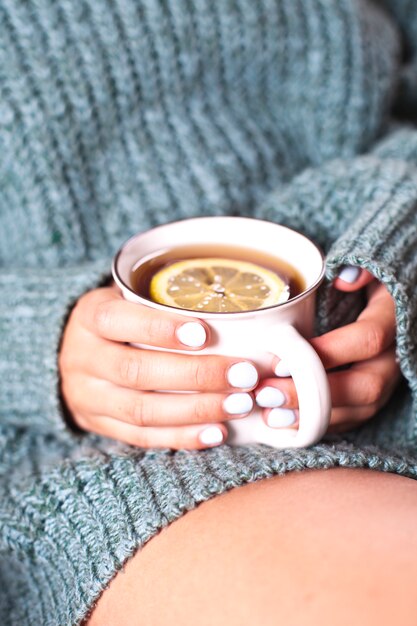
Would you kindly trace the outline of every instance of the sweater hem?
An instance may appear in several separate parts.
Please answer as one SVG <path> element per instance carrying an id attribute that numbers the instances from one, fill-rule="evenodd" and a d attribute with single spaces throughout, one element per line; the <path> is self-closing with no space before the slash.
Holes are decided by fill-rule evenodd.
<path id="1" fill-rule="evenodd" d="M 16 492 L 20 501 L 17 507 L 20 524 L 11 523 L 13 548 L 5 553 L 9 579 L 14 581 L 19 593 L 10 601 L 11 613 L 2 616 L 1 622 L 12 626 L 20 624 L 54 626 L 58 624 L 81 626 L 102 593 L 131 556 L 163 528 L 199 504 L 236 487 L 270 477 L 308 469 L 327 469 L 335 467 L 360 468 L 393 473 L 417 479 L 417 458 L 410 449 L 399 449 L 394 453 L 370 446 L 358 447 L 344 440 L 337 442 L 322 443 L 302 450 L 277 450 L 261 445 L 238 447 L 223 446 L 205 451 L 138 450 L 118 455 L 67 463 L 59 472 L 55 470 L 38 482 Z M 36 607 L 29 620 L 24 611 L 27 606 Z M 14 595 L 9 585 L 8 594 Z"/>

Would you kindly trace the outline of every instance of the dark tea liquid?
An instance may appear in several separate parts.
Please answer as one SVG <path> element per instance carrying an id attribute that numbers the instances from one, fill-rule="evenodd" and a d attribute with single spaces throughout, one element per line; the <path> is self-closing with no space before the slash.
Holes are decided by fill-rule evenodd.
<path id="1" fill-rule="evenodd" d="M 131 270 L 131 284 L 135 292 L 140 296 L 151 301 L 149 290 L 152 278 L 160 270 L 176 262 L 190 259 L 213 258 L 223 258 L 254 263 L 275 273 L 289 285 L 290 299 L 302 293 L 306 287 L 304 279 L 295 267 L 273 255 L 257 250 L 239 246 L 219 244 L 190 244 L 162 250 L 153 254 L 148 258 L 141 258 Z"/>

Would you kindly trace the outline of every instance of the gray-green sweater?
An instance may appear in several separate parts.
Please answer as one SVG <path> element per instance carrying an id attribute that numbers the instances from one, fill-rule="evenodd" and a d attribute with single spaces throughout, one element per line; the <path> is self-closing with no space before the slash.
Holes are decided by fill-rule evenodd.
<path id="1" fill-rule="evenodd" d="M 0 625 L 78 625 L 105 586 L 130 555 L 164 526 L 201 502 L 230 488 L 279 473 L 307 468 L 364 467 L 417 477 L 417 6 L 413 0 L 201 0 L 0 0 Z M 197 452 L 139 449 L 75 431 L 68 424 L 60 398 L 57 356 L 64 323 L 78 296 L 108 279 L 111 255 L 129 235 L 168 220 L 214 214 L 245 215 L 276 221 L 304 231 L 328 252 L 328 277 L 332 278 L 342 264 L 356 264 L 367 268 L 386 284 L 397 303 L 398 354 L 405 380 L 386 409 L 361 429 L 304 450 L 275 450 L 265 446 L 227 447 Z M 360 297 L 338 294 L 328 286 L 322 289 L 318 320 L 320 332 L 353 319 L 363 305 Z"/>

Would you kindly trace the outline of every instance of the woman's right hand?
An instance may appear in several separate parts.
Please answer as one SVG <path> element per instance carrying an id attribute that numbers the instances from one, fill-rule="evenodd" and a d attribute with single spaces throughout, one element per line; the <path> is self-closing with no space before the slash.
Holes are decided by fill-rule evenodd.
<path id="1" fill-rule="evenodd" d="M 169 351 L 174 349 L 194 352 L 205 347 L 209 339 L 209 328 L 204 322 L 177 314 L 161 312 L 142 305 L 125 301 L 115 286 L 90 291 L 79 299 L 70 316 L 65 329 L 59 359 L 62 395 L 74 421 L 81 429 L 142 447 L 199 449 L 221 444 L 227 436 L 224 420 L 246 416 L 253 407 L 252 394 L 248 393 L 256 387 L 258 375 L 253 363 L 237 358 L 214 355 L 177 354 Z M 126 343 L 144 344 L 158 348 L 166 348 L 166 352 L 133 347 Z M 196 393 L 169 393 L 169 391 L 200 392 Z"/>

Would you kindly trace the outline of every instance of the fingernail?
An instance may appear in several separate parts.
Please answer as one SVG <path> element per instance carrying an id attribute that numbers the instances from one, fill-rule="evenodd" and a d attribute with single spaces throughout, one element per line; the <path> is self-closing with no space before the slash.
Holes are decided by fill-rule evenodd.
<path id="1" fill-rule="evenodd" d="M 287 427 L 295 423 L 296 417 L 294 411 L 287 409 L 282 409 L 276 408 L 269 412 L 267 420 L 268 426 L 274 428 Z"/>
<path id="2" fill-rule="evenodd" d="M 207 334 L 205 329 L 203 325 L 197 322 L 187 322 L 177 328 L 176 333 L 177 337 L 181 343 L 189 347 L 199 347 L 203 346 L 207 338 Z"/>
<path id="3" fill-rule="evenodd" d="M 230 395 L 224 400 L 223 405 L 224 410 L 228 413 L 234 415 L 249 413 L 253 407 L 253 400 L 250 394 L 246 393 L 235 393 Z"/>
<path id="4" fill-rule="evenodd" d="M 212 426 L 205 429 L 199 435 L 200 442 L 206 445 L 211 445 L 220 444 L 223 440 L 224 437 L 223 432 L 220 428 L 216 426 Z"/>
<path id="5" fill-rule="evenodd" d="M 267 386 L 262 389 L 256 396 L 256 402 L 260 407 L 265 408 L 271 408 L 278 407 L 282 406 L 285 402 L 286 398 L 282 391 L 274 387 Z"/>
<path id="6" fill-rule="evenodd" d="M 361 269 L 357 267 L 351 266 L 346 266 L 339 272 L 338 277 L 339 278 L 345 282 L 352 284 L 353 283 L 358 279 L 361 272 Z"/>
<path id="7" fill-rule="evenodd" d="M 257 370 L 251 363 L 247 362 L 240 362 L 232 365 L 229 369 L 227 375 L 227 379 L 229 383 L 232 387 L 245 388 L 251 388 L 255 386 L 258 381 L 259 376 Z"/>
<path id="8" fill-rule="evenodd" d="M 274 370 L 275 375 L 279 377 L 287 377 L 291 376 L 291 374 L 289 370 L 285 364 L 284 361 L 280 360 Z"/>

